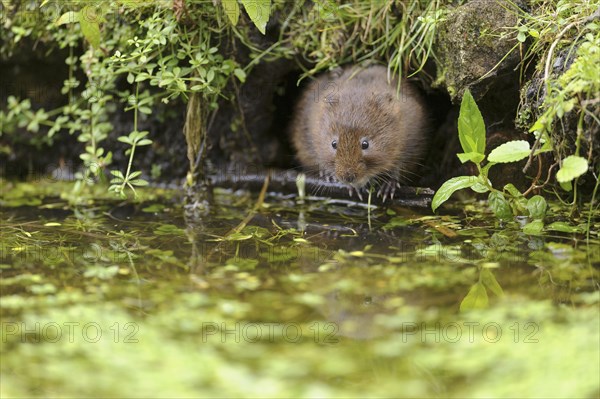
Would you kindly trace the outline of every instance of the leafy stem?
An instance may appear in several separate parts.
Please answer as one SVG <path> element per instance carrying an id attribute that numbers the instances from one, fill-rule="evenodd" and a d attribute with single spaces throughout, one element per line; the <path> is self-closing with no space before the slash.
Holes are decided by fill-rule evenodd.
<path id="1" fill-rule="evenodd" d="M 522 140 L 510 141 L 497 147 L 487 155 L 487 163 L 482 165 L 485 160 L 486 134 L 484 121 L 478 108 L 468 89 L 463 96 L 458 123 L 459 139 L 464 152 L 457 155 L 462 162 L 473 162 L 478 169 L 478 176 L 461 176 L 450 179 L 439 188 L 432 201 L 432 207 L 434 211 L 450 197 L 457 190 L 468 188 L 478 193 L 488 193 L 488 204 L 498 219 L 506 221 L 512 220 L 515 215 L 528 213 L 532 220 L 522 228 L 526 234 L 538 234 L 544 228 L 543 221 L 547 206 L 543 197 L 535 196 L 527 201 L 524 196 L 518 189 L 511 184 L 507 184 L 502 191 L 494 188 L 488 177 L 489 169 L 498 163 L 505 163 L 521 161 L 529 156 L 532 151 L 529 142 Z"/>
<path id="2" fill-rule="evenodd" d="M 129 157 L 127 168 L 125 175 L 120 171 L 116 170 L 110 172 L 114 177 L 111 181 L 110 191 L 113 191 L 121 197 L 126 197 L 124 188 L 129 187 L 133 192 L 135 197 L 138 197 L 134 186 L 144 186 L 148 185 L 148 181 L 138 178 L 142 172 L 138 171 L 131 172 L 132 168 L 136 147 L 148 145 L 152 144 L 152 140 L 145 138 L 149 132 L 147 131 L 138 131 L 138 111 L 140 107 L 139 94 L 139 81 L 136 85 L 135 95 L 132 101 L 132 108 L 134 112 L 134 130 L 127 136 L 122 136 L 118 138 L 119 141 L 130 145 L 132 147 L 127 150 Z"/>

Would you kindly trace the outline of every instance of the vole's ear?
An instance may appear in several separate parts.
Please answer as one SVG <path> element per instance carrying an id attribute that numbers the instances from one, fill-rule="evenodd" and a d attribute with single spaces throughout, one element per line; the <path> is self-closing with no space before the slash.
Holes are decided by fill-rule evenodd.
<path id="1" fill-rule="evenodd" d="M 337 79 L 341 77 L 343 73 L 343 68 L 338 66 L 339 67 L 337 67 L 333 69 L 329 72 L 329 76 L 333 79 Z"/>
<path id="2" fill-rule="evenodd" d="M 325 82 L 319 86 L 319 93 L 317 93 L 319 100 L 330 106 L 337 104 L 339 101 L 339 88 L 337 82 L 333 80 Z"/>

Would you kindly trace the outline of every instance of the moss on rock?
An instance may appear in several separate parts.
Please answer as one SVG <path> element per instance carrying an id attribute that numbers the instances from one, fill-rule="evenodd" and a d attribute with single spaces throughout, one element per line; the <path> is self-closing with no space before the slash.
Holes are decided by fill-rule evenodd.
<path id="1" fill-rule="evenodd" d="M 459 101 L 465 90 L 469 87 L 476 100 L 484 96 L 497 76 L 515 67 L 519 61 L 518 53 L 512 51 L 517 43 L 516 35 L 508 34 L 505 28 L 517 25 L 518 19 L 516 12 L 495 1 L 475 0 L 458 7 L 451 11 L 440 25 L 435 48 L 439 58 L 438 69 L 438 81 L 444 81 L 453 102 Z"/>

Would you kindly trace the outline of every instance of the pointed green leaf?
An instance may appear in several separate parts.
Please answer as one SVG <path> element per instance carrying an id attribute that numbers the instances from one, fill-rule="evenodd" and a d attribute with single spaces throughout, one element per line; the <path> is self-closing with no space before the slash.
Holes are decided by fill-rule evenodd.
<path id="1" fill-rule="evenodd" d="M 222 2 L 223 8 L 229 20 L 233 26 L 237 25 L 239 18 L 240 13 L 240 9 L 237 0 L 222 0 Z"/>
<path id="2" fill-rule="evenodd" d="M 433 198 L 431 206 L 433 211 L 434 211 L 450 197 L 455 191 L 473 186 L 478 182 L 477 176 L 460 176 L 458 177 L 452 178 L 445 182 L 436 192 Z"/>
<path id="3" fill-rule="evenodd" d="M 480 163 L 481 162 L 485 159 L 485 155 L 480 153 L 475 152 L 472 152 L 468 153 L 461 153 L 457 154 L 457 155 L 461 162 L 462 163 L 469 161 L 476 163 Z"/>
<path id="4" fill-rule="evenodd" d="M 582 229 L 576 226 L 572 226 L 565 222 L 554 222 L 547 226 L 546 225 L 546 230 L 551 231 L 555 231 L 567 233 L 571 233 L 582 232 Z"/>
<path id="5" fill-rule="evenodd" d="M 542 132 L 547 130 L 547 123 L 545 118 L 543 117 L 542 117 L 537 120 L 536 120 L 534 124 L 530 127 L 529 132 L 533 132 L 537 131 Z"/>
<path id="6" fill-rule="evenodd" d="M 505 143 L 497 147 L 488 155 L 488 159 L 490 162 L 501 163 L 506 163 L 519 161 L 528 157 L 531 151 L 530 146 L 528 142 L 523 140 L 517 140 Z"/>
<path id="7" fill-rule="evenodd" d="M 121 171 L 117 170 L 112 170 L 110 173 L 114 176 L 118 177 L 116 178 L 124 179 L 124 177 Z"/>
<path id="8" fill-rule="evenodd" d="M 494 275 L 489 268 L 484 268 L 481 270 L 480 277 L 482 282 L 491 292 L 500 297 L 505 295 L 501 287 L 498 283 Z"/>
<path id="9" fill-rule="evenodd" d="M 141 179 L 138 179 L 134 180 L 130 180 L 129 183 L 135 186 L 147 186 L 149 183 L 145 180 Z"/>
<path id="10" fill-rule="evenodd" d="M 84 18 L 80 18 L 80 24 L 82 32 L 87 41 L 95 48 L 98 48 L 100 44 L 100 29 L 99 24 L 97 20 Z"/>
<path id="11" fill-rule="evenodd" d="M 68 11 L 60 16 L 58 20 L 55 23 L 56 26 L 58 26 L 69 23 L 79 22 L 80 17 L 80 13 L 78 12 L 72 11 Z"/>
<path id="12" fill-rule="evenodd" d="M 462 312 L 467 310 L 476 309 L 484 309 L 488 307 L 489 301 L 487 291 L 484 285 L 480 281 L 472 286 L 466 296 L 462 301 L 460 305 L 460 311 Z"/>
<path id="13" fill-rule="evenodd" d="M 552 141 L 548 136 L 547 132 L 543 132 L 540 141 L 542 144 L 541 148 L 537 149 L 534 154 L 535 155 L 541 154 L 542 153 L 554 151 L 554 149 L 552 145 Z"/>
<path id="14" fill-rule="evenodd" d="M 478 153 L 483 155 L 485 152 L 486 139 L 485 134 L 485 125 L 481 114 L 469 90 L 466 90 L 461 103 L 460 112 L 458 123 L 459 139 L 464 153 Z"/>
<path id="15" fill-rule="evenodd" d="M 271 0 L 241 0 L 244 7 L 250 18 L 262 34 L 266 34 L 266 25 L 268 21 L 271 7 Z"/>

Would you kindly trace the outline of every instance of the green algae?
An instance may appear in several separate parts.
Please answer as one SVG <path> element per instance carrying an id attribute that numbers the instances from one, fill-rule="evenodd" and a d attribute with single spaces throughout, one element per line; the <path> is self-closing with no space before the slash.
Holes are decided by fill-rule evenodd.
<path id="1" fill-rule="evenodd" d="M 311 203 L 292 208 L 267 196 L 267 204 L 245 228 L 234 234 L 228 234 L 253 205 L 250 197 L 241 202 L 221 191 L 216 198 L 222 206 L 199 225 L 186 225 L 181 208 L 155 196 L 134 206 L 102 199 L 75 212 L 41 206 L 25 206 L 3 209 L 0 280 L 2 397 L 341 397 L 591 397 L 599 391 L 598 269 L 599 259 L 598 220 L 593 219 L 589 241 L 579 232 L 544 232 L 539 236 L 524 235 L 518 222 L 499 228 L 496 219 L 477 202 L 448 204 L 446 215 L 433 216 L 402 209 L 374 209 L 369 230 L 366 211 L 334 213 L 330 205 Z M 488 300 L 485 308 L 462 306 L 478 281 L 486 287 Z M 43 203 L 57 203 L 57 199 L 43 195 Z M 453 206 L 468 216 L 454 216 Z"/>

